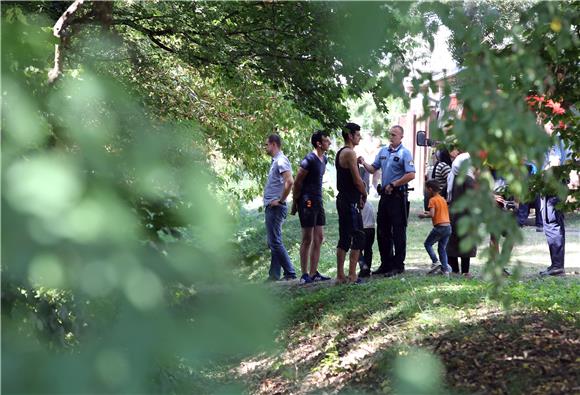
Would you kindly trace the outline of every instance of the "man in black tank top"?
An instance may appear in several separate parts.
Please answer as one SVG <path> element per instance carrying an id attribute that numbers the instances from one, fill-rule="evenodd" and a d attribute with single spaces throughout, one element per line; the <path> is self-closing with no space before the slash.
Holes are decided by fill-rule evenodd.
<path id="1" fill-rule="evenodd" d="M 360 141 L 360 126 L 353 123 L 347 123 L 341 132 L 346 144 L 337 153 L 335 161 L 337 173 L 337 185 L 338 193 L 336 202 L 339 221 L 339 239 L 337 247 L 337 283 L 346 283 L 347 279 L 344 272 L 344 263 L 346 255 L 350 248 L 348 281 L 358 282 L 356 271 L 360 251 L 364 246 L 364 233 L 360 210 L 366 201 L 367 196 L 366 189 L 359 173 L 356 154 L 354 148 Z"/>

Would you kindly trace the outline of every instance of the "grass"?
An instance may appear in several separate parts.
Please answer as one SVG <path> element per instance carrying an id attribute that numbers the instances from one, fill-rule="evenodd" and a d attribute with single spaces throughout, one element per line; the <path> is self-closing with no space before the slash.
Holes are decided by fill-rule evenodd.
<path id="1" fill-rule="evenodd" d="M 576 353 L 580 340 L 579 319 L 580 285 L 576 276 L 552 279 L 524 276 L 522 280 L 509 280 L 501 292 L 512 301 L 508 308 L 488 297 L 489 284 L 476 278 L 472 280 L 429 277 L 412 271 L 401 277 L 371 281 L 361 286 L 301 287 L 271 287 L 272 300 L 283 308 L 284 318 L 277 332 L 277 348 L 250 357 L 232 368 L 232 374 L 245 382 L 252 393 L 275 393 L 343 392 L 348 393 L 404 392 L 417 393 L 525 393 L 571 392 L 580 387 Z M 260 282 L 267 274 L 269 255 L 265 241 L 262 213 L 246 212 L 242 217 L 238 234 L 240 250 L 245 262 L 236 274 L 245 280 Z M 521 263 L 524 274 L 536 273 L 549 257 L 544 236 L 533 228 L 524 228 L 524 243 L 514 249 L 512 264 Z M 408 231 L 407 268 L 428 269 L 428 258 L 421 244 L 431 228 L 429 224 L 416 218 L 421 203 L 413 202 Z M 320 263 L 321 272 L 335 277 L 335 244 L 338 238 L 336 210 L 327 203 L 326 241 L 323 245 Z M 578 233 L 580 216 L 572 215 L 567 217 L 567 229 L 571 229 L 567 239 L 567 267 L 573 271 L 580 262 Z M 300 229 L 297 217 L 290 217 L 284 226 L 284 239 L 292 260 L 297 267 Z M 481 261 L 476 259 L 473 266 L 477 274 L 481 269 Z M 378 251 L 375 243 L 374 267 L 378 265 Z M 414 372 L 407 375 L 409 365 Z"/>

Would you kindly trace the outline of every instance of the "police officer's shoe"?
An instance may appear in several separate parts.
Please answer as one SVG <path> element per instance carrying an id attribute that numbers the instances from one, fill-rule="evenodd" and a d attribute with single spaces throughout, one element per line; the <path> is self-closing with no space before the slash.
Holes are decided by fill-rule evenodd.
<path id="1" fill-rule="evenodd" d="M 539 273 L 540 276 L 561 276 L 565 275 L 565 270 L 562 268 L 555 268 L 549 267 L 549 268 Z"/>
<path id="2" fill-rule="evenodd" d="M 396 276 L 400 274 L 404 273 L 404 269 L 397 269 L 390 271 L 386 273 L 385 273 L 384 277 L 388 277 L 387 278 Z"/>
<path id="3" fill-rule="evenodd" d="M 379 268 L 371 273 L 374 275 L 383 275 L 389 272 L 387 269 L 382 266 L 379 266 Z"/>

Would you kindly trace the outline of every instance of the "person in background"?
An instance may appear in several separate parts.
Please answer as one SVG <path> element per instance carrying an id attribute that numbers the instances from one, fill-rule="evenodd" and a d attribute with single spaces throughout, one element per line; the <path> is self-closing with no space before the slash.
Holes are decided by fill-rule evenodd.
<path id="1" fill-rule="evenodd" d="M 535 210 L 535 220 L 536 232 L 543 232 L 543 226 L 542 219 L 540 213 L 541 209 L 540 204 L 540 198 L 538 194 L 531 201 L 525 202 L 521 202 L 518 207 L 517 213 L 517 217 L 518 225 L 521 227 L 525 226 L 529 215 L 530 210 L 530 206 L 533 206 Z M 527 161 L 526 164 L 528 171 L 529 176 L 537 174 L 537 166 L 532 162 Z"/>
<path id="2" fill-rule="evenodd" d="M 295 271 L 283 242 L 282 237 L 282 225 L 287 215 L 287 207 L 286 200 L 292 188 L 293 182 L 292 172 L 290 162 L 281 150 L 282 141 L 279 135 L 275 134 L 271 134 L 265 141 L 265 146 L 267 154 L 272 157 L 270 168 L 264 191 L 263 203 L 265 208 L 265 223 L 267 236 L 267 240 L 271 253 L 271 262 L 267 281 L 276 281 L 280 279 L 282 269 L 284 274 L 283 280 L 291 280 L 296 278 Z"/>
<path id="3" fill-rule="evenodd" d="M 428 207 L 430 211 L 419 214 L 419 218 L 432 218 L 433 228 L 427 237 L 424 243 L 425 248 L 431 259 L 432 263 L 429 274 L 434 274 L 441 273 L 448 276 L 451 271 L 451 268 L 448 263 L 448 259 L 446 249 L 448 242 L 452 232 L 450 223 L 450 219 L 448 207 L 446 200 L 439 194 L 440 190 L 440 186 L 437 180 L 432 179 L 427 182 L 425 187 L 430 197 Z M 432 246 L 438 242 L 438 251 L 439 259 L 437 259 Z"/>
<path id="4" fill-rule="evenodd" d="M 322 181 L 328 160 L 326 155 L 331 143 L 327 132 L 318 130 L 311 137 L 311 143 L 314 149 L 302 160 L 294 183 L 292 213 L 298 212 L 302 231 L 302 236 L 300 250 L 300 261 L 302 273 L 300 284 L 306 284 L 315 281 L 323 281 L 330 280 L 330 277 L 321 275 L 318 270 L 321 246 L 324 239 L 324 227 L 326 223 L 325 211 L 323 206 Z M 310 266 L 307 265 L 310 258 Z"/>
<path id="5" fill-rule="evenodd" d="M 457 225 L 462 216 L 466 215 L 466 212 L 453 213 L 453 204 L 459 200 L 468 190 L 475 188 L 475 179 L 473 170 L 470 166 L 471 159 L 469 152 L 463 152 L 456 148 L 451 151 L 450 155 L 453 160 L 447 183 L 448 198 L 447 199 L 451 213 L 450 218 L 452 232 L 447 247 L 448 262 L 451 267 L 453 273 L 458 274 L 460 270 L 459 265 L 459 259 L 461 259 L 461 273 L 469 279 L 473 276 L 469 273 L 470 265 L 470 258 L 476 256 L 477 250 L 476 245 L 467 251 L 461 251 L 460 246 L 461 238 L 458 233 L 458 229 Z M 467 163 L 468 169 L 463 182 L 459 182 L 458 177 L 460 169 L 464 163 Z"/>
<path id="6" fill-rule="evenodd" d="M 440 195 L 447 201 L 447 179 L 451 170 L 452 161 L 448 150 L 444 148 L 436 151 L 436 156 L 437 160 L 433 168 L 431 178 L 435 180 L 439 183 L 440 189 Z"/>
<path id="7" fill-rule="evenodd" d="M 437 151 L 433 151 L 431 157 L 427 163 L 425 170 L 424 182 L 425 183 L 433 178 L 433 171 L 435 166 L 437 162 Z M 423 205 L 424 211 L 428 211 L 428 205 L 430 197 L 425 187 L 424 186 L 423 197 Z"/>
<path id="8" fill-rule="evenodd" d="M 558 276 L 565 275 L 564 263 L 565 253 L 565 233 L 564 214 L 556 207 L 560 201 L 559 196 L 548 196 L 540 196 L 541 204 L 541 215 L 543 223 L 543 230 L 546 237 L 549 248 L 551 263 L 548 268 L 540 272 L 540 276 Z M 570 153 L 566 148 L 562 140 L 559 135 L 553 136 L 554 129 L 552 123 L 548 123 L 543 127 L 549 135 L 554 137 L 555 142 L 546 153 L 543 168 L 544 171 L 564 164 Z"/>
<path id="9" fill-rule="evenodd" d="M 373 253 L 373 246 L 375 238 L 375 226 L 376 218 L 373 204 L 368 199 L 363 208 L 362 213 L 363 229 L 365 236 L 365 242 L 364 247 L 360 254 L 359 263 L 360 270 L 358 277 L 370 277 L 371 272 Z"/>
<path id="10" fill-rule="evenodd" d="M 346 144 L 336 153 L 335 163 L 337 174 L 337 188 L 338 192 L 336 203 L 339 222 L 339 239 L 337 247 L 337 275 L 336 282 L 339 284 L 347 282 L 344 270 L 344 263 L 346 254 L 350 249 L 349 266 L 349 281 L 353 283 L 360 283 L 357 277 L 356 268 L 360 251 L 364 246 L 364 236 L 360 211 L 364 206 L 367 197 L 366 188 L 360 176 L 357 163 L 357 159 L 354 147 L 359 144 L 361 138 L 360 133 L 360 126 L 354 123 L 347 123 L 341 132 Z"/>
<path id="11" fill-rule="evenodd" d="M 425 175 L 425 181 L 435 179 L 440 184 L 440 195 L 447 201 L 447 178 L 451 169 L 451 158 L 447 149 L 443 148 L 434 152 L 433 156 L 434 160 L 433 165 L 428 168 L 429 173 Z M 428 211 L 429 194 L 425 188 L 424 195 L 424 211 Z"/>
<path id="12" fill-rule="evenodd" d="M 503 176 L 502 178 L 493 167 L 489 167 L 490 172 L 494 181 L 493 194 L 493 198 L 497 206 L 501 211 L 501 216 L 510 212 L 509 215 L 513 215 L 516 208 L 516 204 L 509 191 L 509 187 Z M 500 248 L 501 240 L 499 236 L 492 233 L 490 233 L 490 250 L 491 258 L 494 262 L 500 255 Z M 511 252 L 514 245 L 512 244 L 505 243 L 503 247 Z M 510 276 L 511 274 L 505 266 L 502 270 L 503 276 Z M 505 238 L 507 234 L 503 232 L 500 236 Z"/>

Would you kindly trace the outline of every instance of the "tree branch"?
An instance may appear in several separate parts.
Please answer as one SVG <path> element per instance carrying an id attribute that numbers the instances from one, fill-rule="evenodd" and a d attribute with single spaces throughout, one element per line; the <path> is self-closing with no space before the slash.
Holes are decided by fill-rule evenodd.
<path id="1" fill-rule="evenodd" d="M 60 44 L 55 44 L 55 51 L 54 66 L 48 73 L 48 83 L 53 84 L 62 73 L 62 59 L 63 53 L 60 46 L 65 47 L 69 37 L 65 34 L 64 30 L 71 24 L 73 15 L 80 7 L 84 2 L 84 0 L 75 0 L 68 8 L 58 20 L 53 27 L 53 35 L 60 39 Z"/>

